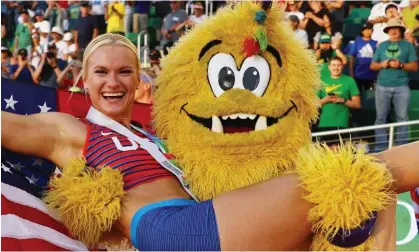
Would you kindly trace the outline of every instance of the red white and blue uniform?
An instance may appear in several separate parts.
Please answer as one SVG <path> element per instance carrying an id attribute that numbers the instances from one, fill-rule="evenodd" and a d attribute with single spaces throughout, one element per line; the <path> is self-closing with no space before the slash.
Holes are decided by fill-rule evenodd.
<path id="1" fill-rule="evenodd" d="M 85 158 L 88 167 L 99 168 L 105 166 L 109 166 L 115 169 L 119 169 L 123 176 L 124 184 L 124 190 L 128 190 L 145 183 L 151 182 L 163 178 L 171 177 L 177 179 L 174 175 L 163 167 L 145 150 L 141 148 L 138 144 L 124 136 L 108 128 L 94 124 L 85 119 L 79 120 L 88 126 L 88 132 L 86 138 L 83 154 Z M 141 137 L 145 137 L 140 132 L 135 133 Z"/>
<path id="2" fill-rule="evenodd" d="M 199 204 L 193 200 L 182 198 L 178 198 L 152 203 L 141 208 L 134 214 L 130 227 L 130 240 L 139 251 L 164 251 L 168 250 L 175 251 L 220 251 L 220 240 L 213 205 L 211 200 L 203 202 Z M 137 143 L 125 136 L 109 128 L 95 124 L 85 119 L 80 120 L 88 126 L 88 130 L 83 153 L 88 167 L 99 169 L 104 166 L 109 166 L 120 171 L 123 176 L 125 190 L 163 178 L 178 178 L 162 166 L 145 150 L 140 147 Z M 139 137 L 147 138 L 139 132 L 135 132 Z"/>

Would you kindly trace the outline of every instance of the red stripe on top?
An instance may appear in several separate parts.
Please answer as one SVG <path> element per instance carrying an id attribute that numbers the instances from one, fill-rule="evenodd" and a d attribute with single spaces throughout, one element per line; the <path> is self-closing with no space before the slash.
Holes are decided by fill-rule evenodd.
<path id="1" fill-rule="evenodd" d="M 96 169 L 108 165 L 121 171 L 124 181 L 124 189 L 128 190 L 142 184 L 147 183 L 163 178 L 171 177 L 176 178 L 173 174 L 160 165 L 147 151 L 143 149 L 136 143 L 133 144 L 128 138 L 108 128 L 94 124 L 85 119 L 80 119 L 81 122 L 85 123 L 88 127 L 88 135 L 87 133 L 83 154 L 86 159 L 87 166 L 95 166 Z M 139 132 L 136 132 L 139 137 L 147 138 Z M 123 147 L 117 148 L 118 145 Z"/>

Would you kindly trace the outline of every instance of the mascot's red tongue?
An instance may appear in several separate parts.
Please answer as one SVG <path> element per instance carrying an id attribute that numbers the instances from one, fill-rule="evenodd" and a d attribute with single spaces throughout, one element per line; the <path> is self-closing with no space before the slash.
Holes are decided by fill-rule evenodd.
<path id="1" fill-rule="evenodd" d="M 254 128 L 249 127 L 245 126 L 240 126 L 236 127 L 232 126 L 224 126 L 223 131 L 224 129 L 224 133 L 228 134 L 237 133 L 243 133 L 247 132 L 254 131 Z"/>

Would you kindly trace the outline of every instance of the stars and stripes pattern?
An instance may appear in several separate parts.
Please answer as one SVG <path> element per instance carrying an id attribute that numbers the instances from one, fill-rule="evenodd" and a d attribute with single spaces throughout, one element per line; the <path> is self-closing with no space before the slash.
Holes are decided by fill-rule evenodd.
<path id="1" fill-rule="evenodd" d="M 1 201 L 2 205 L 1 210 L 1 250 L 27 250 L 52 251 L 63 250 L 89 250 L 85 245 L 71 237 L 67 230 L 60 222 L 46 207 L 40 199 L 47 187 L 50 176 L 59 171 L 55 165 L 49 161 L 41 158 L 19 154 L 1 148 Z M 63 90 L 58 90 L 31 84 L 25 84 L 2 78 L 1 83 L 1 110 L 22 115 L 29 115 L 37 113 L 53 112 L 57 111 L 70 114 L 78 118 L 84 118 L 91 104 L 89 99 L 84 95 Z M 134 104 L 132 119 L 144 126 L 150 122 L 151 105 L 143 104 Z"/>
<path id="2" fill-rule="evenodd" d="M 84 244 L 72 238 L 68 231 L 53 214 L 47 208 L 40 198 L 47 186 L 49 178 L 56 170 L 55 165 L 47 160 L 37 157 L 18 154 L 2 148 L 1 153 L 1 219 L 2 250 L 70 250 L 89 250 Z M 2 79 L 2 110 L 22 115 L 57 111 L 56 90 L 33 85 L 23 84 Z"/>

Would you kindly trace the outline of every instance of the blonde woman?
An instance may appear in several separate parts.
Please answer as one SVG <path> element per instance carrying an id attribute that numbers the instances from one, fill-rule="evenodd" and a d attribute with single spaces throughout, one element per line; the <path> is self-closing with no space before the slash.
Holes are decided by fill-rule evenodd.
<path id="1" fill-rule="evenodd" d="M 139 137 L 145 137 L 140 132 L 136 132 L 131 122 L 131 115 L 136 89 L 140 84 L 139 74 L 140 68 L 136 47 L 123 36 L 115 34 L 104 34 L 93 40 L 88 46 L 84 54 L 82 77 L 85 87 L 90 95 L 92 106 L 86 119 L 78 120 L 70 115 L 59 113 L 46 113 L 24 116 L 2 112 L 2 145 L 10 150 L 47 158 L 64 170 L 74 157 L 84 157 L 89 167 L 100 167 L 105 164 L 122 171 L 126 193 L 122 200 L 121 216 L 114 225 L 115 230 L 131 240 L 138 250 L 289 250 L 297 248 L 307 251 L 308 247 L 302 247 L 311 233 L 311 225 L 305 216 L 312 206 L 302 198 L 303 193 L 296 175 L 286 175 L 261 183 L 226 193 L 211 200 L 200 203 L 194 202 L 173 174 L 162 167 L 154 156 L 161 157 L 162 153 L 156 153 L 155 145 L 146 142 L 140 145 L 127 136 L 133 131 Z M 418 186 L 419 178 L 404 178 L 400 175 L 402 185 L 407 180 Z M 388 216 L 379 212 L 378 223 L 386 223 Z M 418 158 L 411 155 L 410 159 Z"/>

